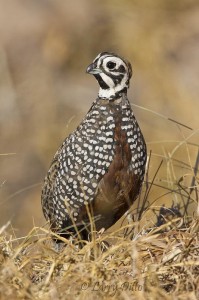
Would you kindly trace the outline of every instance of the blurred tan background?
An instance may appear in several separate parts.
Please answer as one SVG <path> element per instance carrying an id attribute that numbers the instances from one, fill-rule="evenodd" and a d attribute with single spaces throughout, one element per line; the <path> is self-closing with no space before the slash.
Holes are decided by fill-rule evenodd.
<path id="1" fill-rule="evenodd" d="M 132 103 L 139 105 L 189 126 L 194 130 L 179 126 L 163 117 L 134 106 L 134 111 L 148 144 L 148 151 L 152 151 L 149 176 L 151 180 L 162 158 L 166 157 L 156 179 L 156 183 L 167 188 L 176 189 L 176 182 L 183 176 L 182 184 L 189 188 L 193 173 L 190 167 L 194 167 L 198 149 L 199 107 L 199 2 L 195 0 L 145 0 L 141 1 L 135 0 L 124 1 L 110 0 L 105 1 L 89 0 L 74 1 L 52 0 L 0 0 L 0 227 L 10 220 L 17 235 L 26 234 L 34 225 L 41 225 L 45 223 L 41 210 L 40 201 L 41 184 L 54 154 L 61 142 L 79 123 L 90 107 L 97 94 L 98 86 L 94 79 L 85 73 L 86 68 L 100 51 L 112 51 L 122 55 L 132 63 L 134 73 L 129 94 Z M 153 188 L 149 196 L 152 201 L 160 196 L 158 204 L 171 202 L 178 196 L 170 194 L 165 196 L 165 190 Z M 180 161 L 169 161 L 169 155 Z"/>

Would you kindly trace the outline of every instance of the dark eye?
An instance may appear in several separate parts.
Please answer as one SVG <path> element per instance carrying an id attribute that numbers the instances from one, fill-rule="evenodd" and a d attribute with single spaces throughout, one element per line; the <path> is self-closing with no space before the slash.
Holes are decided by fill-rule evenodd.
<path id="1" fill-rule="evenodd" d="M 106 66 L 111 70 L 115 68 L 116 64 L 116 63 L 109 61 L 111 62 L 108 62 Z"/>

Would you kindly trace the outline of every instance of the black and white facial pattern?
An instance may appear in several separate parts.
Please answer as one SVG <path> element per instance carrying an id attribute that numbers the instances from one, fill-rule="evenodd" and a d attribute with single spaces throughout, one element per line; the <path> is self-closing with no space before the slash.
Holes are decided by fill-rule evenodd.
<path id="1" fill-rule="evenodd" d="M 132 69 L 130 63 L 129 63 L 123 59 L 112 53 L 103 52 L 98 55 L 90 66 L 88 67 L 87 72 L 93 74 L 97 80 L 100 86 L 99 93 L 99 98 L 110 99 L 115 99 L 121 96 L 122 92 L 126 91 L 129 86 L 129 81 L 132 75 Z"/>

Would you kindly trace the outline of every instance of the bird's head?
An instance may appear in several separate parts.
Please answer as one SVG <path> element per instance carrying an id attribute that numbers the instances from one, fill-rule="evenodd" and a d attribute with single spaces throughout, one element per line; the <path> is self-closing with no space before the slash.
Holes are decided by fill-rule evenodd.
<path id="1" fill-rule="evenodd" d="M 117 55 L 112 53 L 106 52 L 102 52 L 104 53 L 100 53 L 88 67 L 86 72 L 94 75 L 98 82 L 100 86 L 99 94 L 99 98 L 108 99 L 117 99 L 121 97 L 122 93 L 126 93 L 129 86 L 129 82 L 132 75 L 132 68 L 130 63 Z"/>

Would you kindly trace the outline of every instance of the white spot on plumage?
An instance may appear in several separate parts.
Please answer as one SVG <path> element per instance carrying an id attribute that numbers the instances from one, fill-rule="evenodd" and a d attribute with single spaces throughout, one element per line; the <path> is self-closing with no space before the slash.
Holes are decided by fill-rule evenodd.
<path id="1" fill-rule="evenodd" d="M 113 132 L 111 131 L 107 131 L 106 133 L 106 137 L 107 135 L 108 137 L 113 135 Z"/>
<path id="2" fill-rule="evenodd" d="M 126 117 L 124 117 L 123 116 L 122 121 L 127 122 L 130 120 Z"/>
<path id="3" fill-rule="evenodd" d="M 111 129 L 115 128 L 115 124 L 113 123 L 111 124 L 110 124 L 109 128 Z"/>
<path id="4" fill-rule="evenodd" d="M 110 115 L 107 119 L 107 122 L 113 121 L 113 117 L 111 116 Z"/>
<path id="5" fill-rule="evenodd" d="M 86 172 L 87 170 L 87 165 L 83 167 L 83 171 Z"/>
<path id="6" fill-rule="evenodd" d="M 99 141 L 101 141 L 105 142 L 106 138 L 104 136 L 100 136 L 99 139 Z"/>
<path id="7" fill-rule="evenodd" d="M 92 145 L 93 143 L 95 146 L 98 142 L 96 140 L 92 140 L 90 141 Z"/>
<path id="8" fill-rule="evenodd" d="M 112 143 L 113 141 L 113 139 L 111 138 L 107 138 L 106 141 L 106 143 Z"/>
<path id="9" fill-rule="evenodd" d="M 96 110 L 95 109 L 92 113 L 92 114 L 97 115 L 100 113 Z"/>
<path id="10" fill-rule="evenodd" d="M 89 187 L 88 192 L 90 194 L 94 193 L 93 192 Z"/>
<path id="11" fill-rule="evenodd" d="M 127 132 L 127 136 L 133 136 L 133 132 L 130 130 L 128 131 Z"/>
<path id="12" fill-rule="evenodd" d="M 79 147 L 77 148 L 77 152 L 82 153 L 82 149 L 83 148 Z"/>

